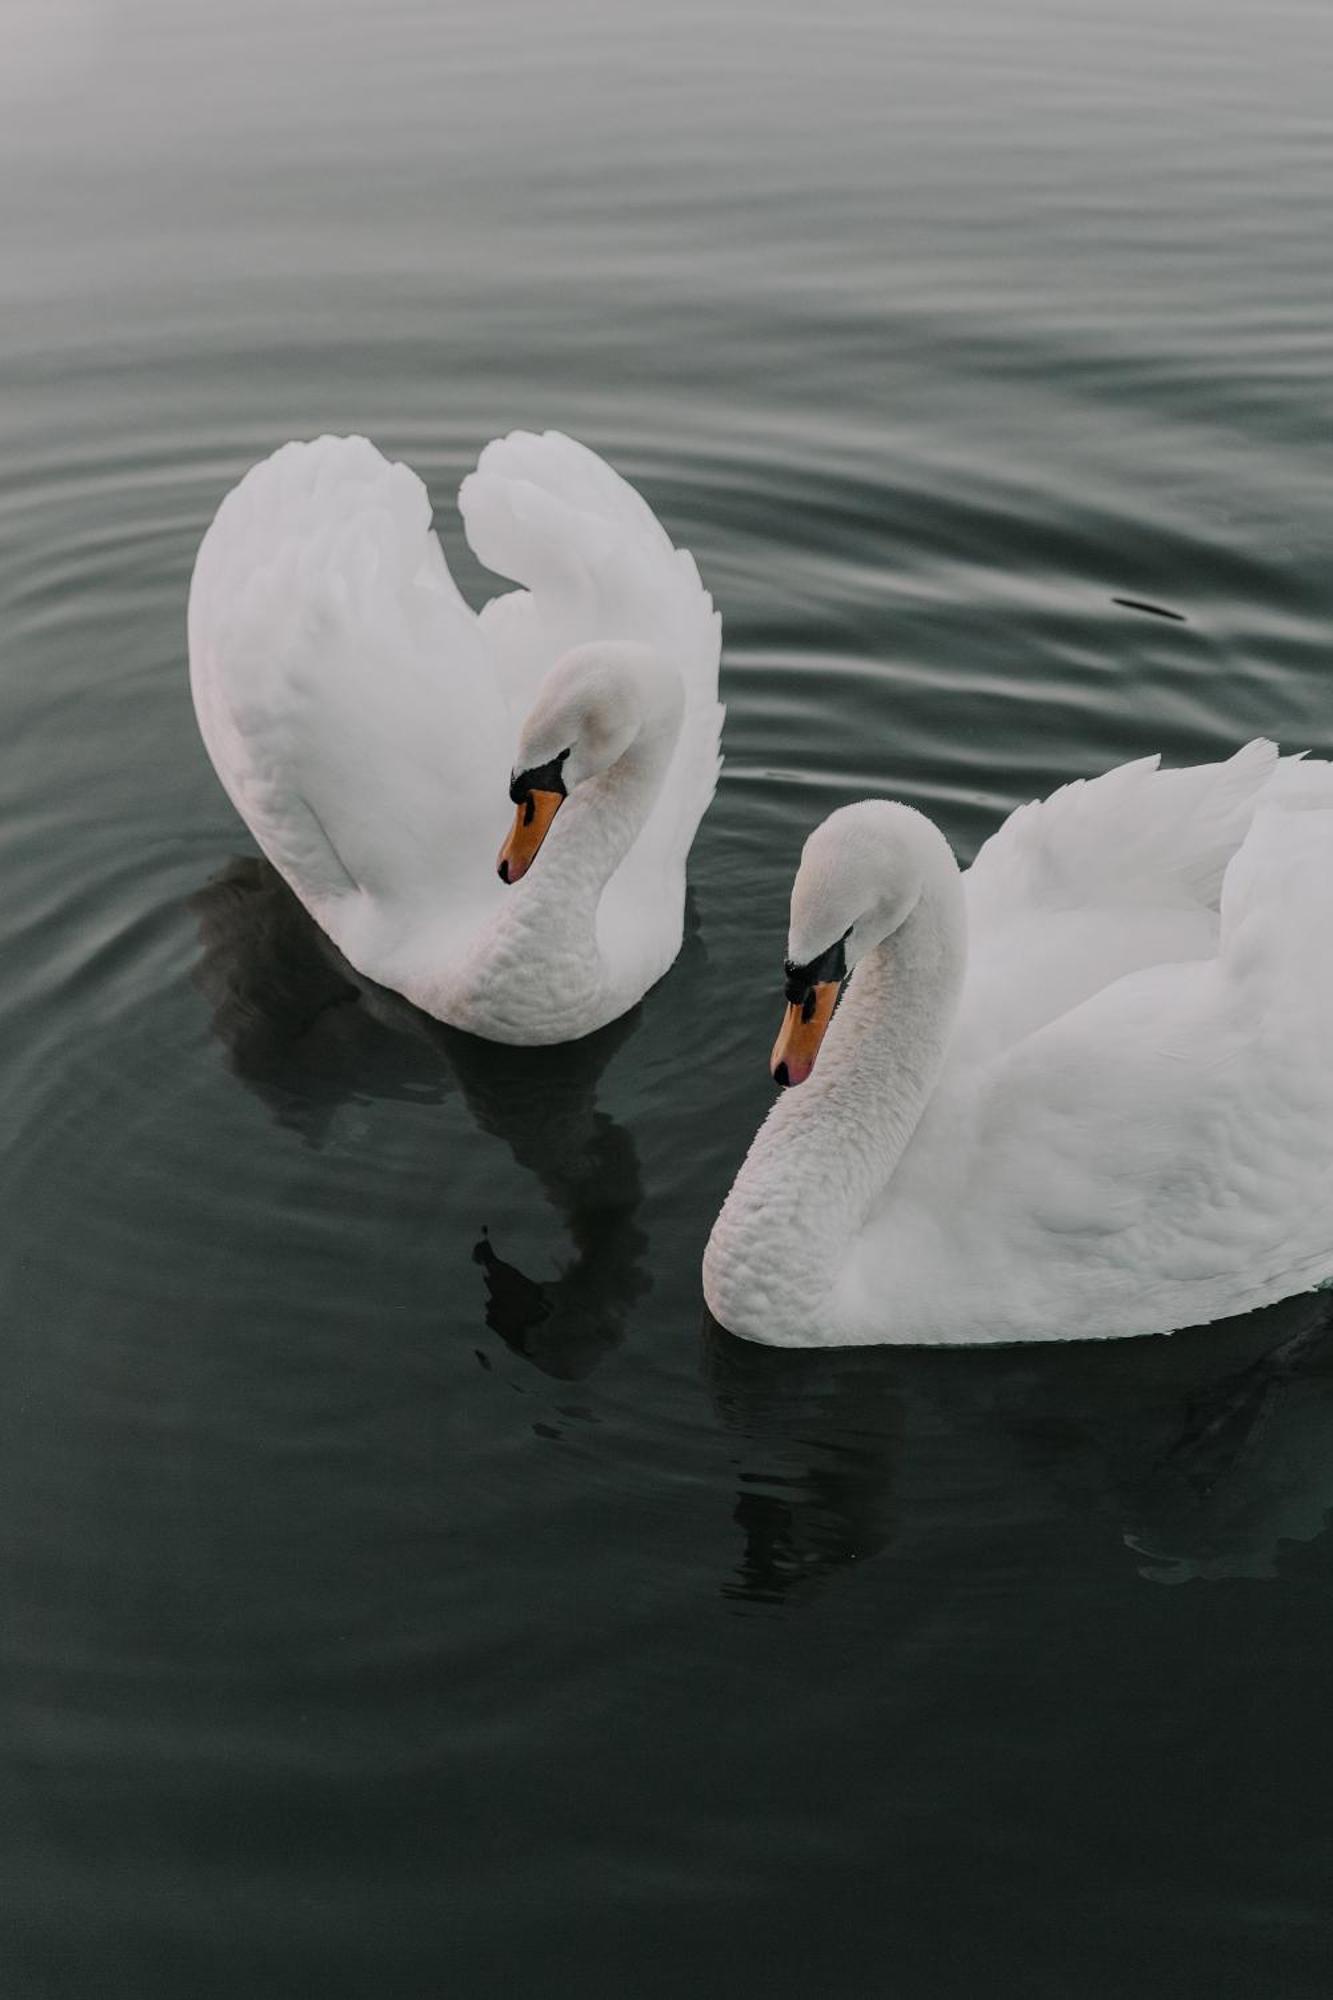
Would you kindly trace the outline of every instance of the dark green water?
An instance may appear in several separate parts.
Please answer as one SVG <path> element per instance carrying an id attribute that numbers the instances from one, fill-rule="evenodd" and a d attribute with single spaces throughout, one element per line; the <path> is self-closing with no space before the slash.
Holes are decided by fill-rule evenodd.
<path id="1" fill-rule="evenodd" d="M 925 807 L 966 854 L 1018 800 L 1146 750 L 1203 759 L 1259 732 L 1332 753 L 1333 17 L 1324 0 L 702 7 L 349 5 L 11 0 L 0 26 L 0 1302 L 1 1987 L 12 2000 L 117 1996 L 970 1996 L 1326 1996 L 1332 1989 L 1333 1364 L 1327 1298 L 1160 1343 L 989 1353 L 766 1354 L 704 1329 L 697 1272 L 706 1229 L 765 1102 L 789 878 L 805 832 L 835 802 L 883 791 Z M 695 927 L 672 977 L 617 1031 L 538 1059 L 435 1032 L 333 976 L 249 847 L 198 746 L 185 680 L 184 593 L 201 530 L 244 466 L 288 436 L 361 428 L 422 471 L 466 587 L 452 494 L 485 438 L 516 424 L 562 426 L 606 453 L 694 552 L 726 618 L 727 773 L 695 850 Z"/>

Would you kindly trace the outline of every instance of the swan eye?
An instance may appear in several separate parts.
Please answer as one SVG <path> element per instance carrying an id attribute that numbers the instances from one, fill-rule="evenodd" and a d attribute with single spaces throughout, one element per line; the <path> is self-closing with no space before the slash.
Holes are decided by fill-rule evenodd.
<path id="1" fill-rule="evenodd" d="M 571 753 L 571 748 L 566 748 L 546 763 L 514 774 L 509 787 L 509 797 L 516 805 L 528 807 L 525 824 L 530 823 L 532 815 L 531 795 L 535 791 L 553 792 L 562 798 L 568 796 L 562 768 Z"/>
<path id="2" fill-rule="evenodd" d="M 788 960 L 784 963 L 785 995 L 789 1002 L 811 1010 L 802 1014 L 807 1022 L 812 1016 L 814 1001 L 813 989 L 818 985 L 831 983 L 840 985 L 847 978 L 846 941 L 854 927 L 850 925 L 843 935 L 824 951 L 803 964 Z"/>

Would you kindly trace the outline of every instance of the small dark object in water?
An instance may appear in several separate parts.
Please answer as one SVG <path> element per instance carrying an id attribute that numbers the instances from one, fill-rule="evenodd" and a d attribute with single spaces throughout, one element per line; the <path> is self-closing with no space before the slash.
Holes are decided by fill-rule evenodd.
<path id="1" fill-rule="evenodd" d="M 1187 617 L 1183 614 L 1145 601 L 1116 596 L 1111 600 L 1114 604 L 1175 622 L 1188 623 Z"/>

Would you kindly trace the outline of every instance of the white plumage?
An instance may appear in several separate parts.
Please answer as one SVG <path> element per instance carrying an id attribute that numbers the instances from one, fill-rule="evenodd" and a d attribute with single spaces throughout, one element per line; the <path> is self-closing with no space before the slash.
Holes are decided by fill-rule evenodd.
<path id="1" fill-rule="evenodd" d="M 1333 1275 L 1333 769 L 1254 742 L 1223 764 L 1164 773 L 1146 759 L 1017 810 L 961 877 L 943 838 L 919 813 L 880 801 L 842 809 L 810 837 L 793 894 L 792 957 L 805 963 L 853 924 L 847 950 L 855 971 L 809 1080 L 780 1098 L 755 1140 L 714 1229 L 705 1258 L 705 1290 L 715 1316 L 735 1333 L 778 1344 L 1022 1341 L 1149 1334 L 1212 1321 L 1311 1287 Z"/>
<path id="2" fill-rule="evenodd" d="M 459 496 L 469 542 L 482 561 L 522 586 L 473 614 L 456 590 L 433 528 L 424 484 L 361 437 L 288 444 L 251 470 L 223 502 L 199 549 L 188 607 L 191 681 L 202 737 L 225 788 L 262 848 L 355 968 L 445 1020 L 494 1039 L 532 1043 L 574 1038 L 623 1013 L 674 960 L 682 934 L 686 855 L 717 783 L 722 712 L 717 700 L 720 623 L 689 554 L 676 550 L 644 501 L 595 454 L 558 433 L 517 433 L 487 446 Z M 599 641 L 602 674 L 624 667 L 635 697 L 657 702 L 659 724 L 639 748 L 635 785 L 616 788 L 616 771 L 596 771 L 564 807 L 530 873 L 508 890 L 496 879 L 495 856 L 513 809 L 506 794 L 526 718 L 560 657 Z"/>

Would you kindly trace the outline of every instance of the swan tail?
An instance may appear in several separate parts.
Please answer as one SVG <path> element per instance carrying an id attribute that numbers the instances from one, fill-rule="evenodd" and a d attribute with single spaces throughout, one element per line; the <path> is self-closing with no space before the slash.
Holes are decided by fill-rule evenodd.
<path id="1" fill-rule="evenodd" d="M 324 438 L 286 445 L 250 470 L 222 503 L 198 551 L 189 602 L 190 677 L 202 735 L 223 784 L 265 852 L 312 906 L 361 889 L 377 892 L 410 883 L 428 860 L 438 872 L 459 834 L 457 710 L 467 707 L 470 762 L 487 742 L 487 708 L 494 710 L 493 763 L 498 774 L 506 762 L 499 711 L 472 616 L 456 591 L 433 531 L 427 489 L 408 467 L 388 461 L 364 437 Z"/>

